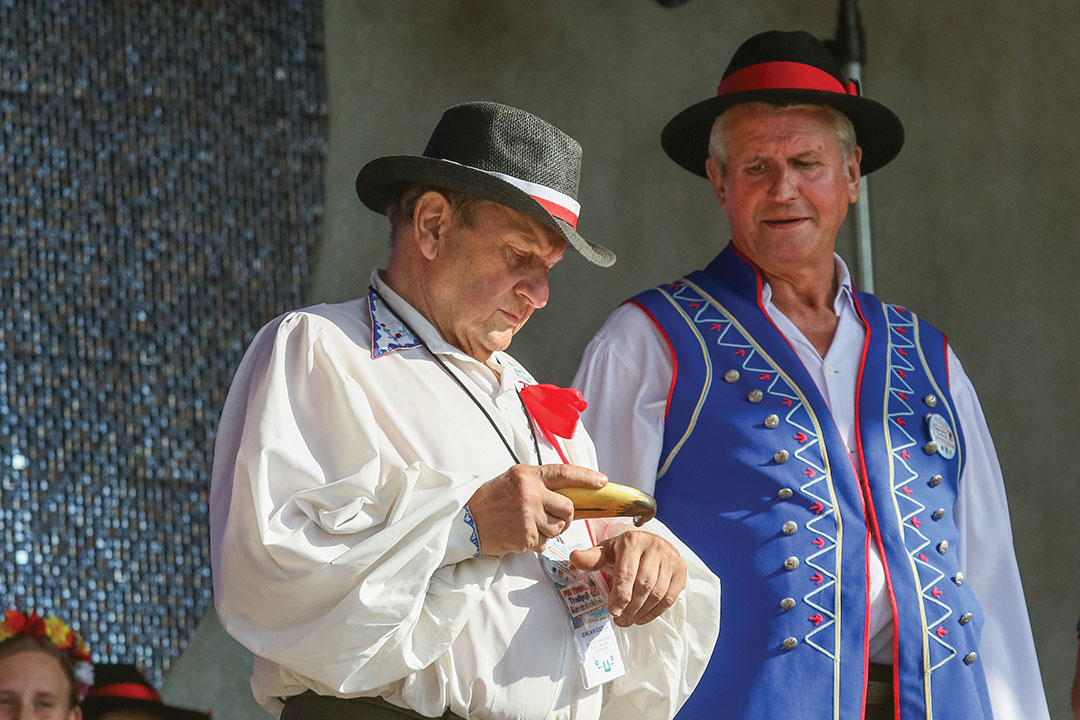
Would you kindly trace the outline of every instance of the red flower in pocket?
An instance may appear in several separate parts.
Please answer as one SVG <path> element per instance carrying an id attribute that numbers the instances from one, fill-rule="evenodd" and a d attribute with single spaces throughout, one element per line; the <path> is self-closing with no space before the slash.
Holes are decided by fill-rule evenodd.
<path id="1" fill-rule="evenodd" d="M 551 444 L 558 450 L 561 457 L 567 461 L 555 439 L 555 435 L 568 440 L 572 437 L 579 421 L 580 412 L 586 408 L 587 404 L 580 391 L 570 388 L 562 388 L 552 384 L 543 383 L 523 387 L 519 393 L 532 420 Z"/>

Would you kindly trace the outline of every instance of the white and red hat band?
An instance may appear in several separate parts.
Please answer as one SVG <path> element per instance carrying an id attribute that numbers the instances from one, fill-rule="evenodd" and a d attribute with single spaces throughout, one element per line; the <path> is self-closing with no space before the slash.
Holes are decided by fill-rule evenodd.
<path id="1" fill-rule="evenodd" d="M 516 187 L 531 197 L 553 216 L 566 222 L 572 227 L 576 229 L 580 212 L 580 203 L 564 193 L 549 187 L 499 172 L 486 170 L 470 166 L 466 166 L 502 180 Z"/>
<path id="2" fill-rule="evenodd" d="M 447 159 L 442 160 L 448 162 L 495 177 L 514 186 L 528 195 L 539 204 L 551 215 L 566 222 L 572 227 L 576 229 L 580 212 L 580 203 L 566 194 L 552 188 L 503 173 L 484 169 Z"/>

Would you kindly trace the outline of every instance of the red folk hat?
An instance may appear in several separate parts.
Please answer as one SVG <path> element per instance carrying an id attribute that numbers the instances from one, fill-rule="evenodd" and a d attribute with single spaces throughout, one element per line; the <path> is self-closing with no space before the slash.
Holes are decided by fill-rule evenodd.
<path id="1" fill-rule="evenodd" d="M 802 103 L 826 105 L 840 111 L 849 118 L 855 129 L 857 143 L 862 149 L 861 172 L 865 175 L 883 166 L 897 155 L 903 145 L 904 133 L 901 121 L 891 110 L 876 102 L 860 96 L 854 84 L 847 81 L 836 61 L 822 42 L 807 32 L 768 31 L 751 37 L 738 48 L 725 72 L 716 96 L 687 108 L 672 119 L 662 131 L 661 144 L 668 155 L 681 166 L 697 175 L 706 176 L 705 166 L 711 129 L 716 118 L 734 105 L 755 101 L 779 105 Z"/>

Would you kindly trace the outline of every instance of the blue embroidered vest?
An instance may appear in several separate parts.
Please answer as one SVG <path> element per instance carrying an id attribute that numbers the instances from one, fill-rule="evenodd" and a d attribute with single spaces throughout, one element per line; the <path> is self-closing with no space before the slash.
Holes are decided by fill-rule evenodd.
<path id="1" fill-rule="evenodd" d="M 678 716 L 682 718 L 744 718 L 857 719 L 863 716 L 868 658 L 868 552 L 876 542 L 885 566 L 887 590 L 894 609 L 894 700 L 898 718 L 981 719 L 993 717 L 978 652 L 982 613 L 958 566 L 953 511 L 965 448 L 948 389 L 945 336 L 907 310 L 859 292 L 856 305 L 867 331 L 856 397 L 857 451 L 850 456 L 825 402 L 795 352 L 759 304 L 762 281 L 756 269 L 728 247 L 704 270 L 632 299 L 650 314 L 670 341 L 676 364 L 656 485 L 659 517 L 711 567 L 725 585 L 720 635 L 704 679 Z"/>

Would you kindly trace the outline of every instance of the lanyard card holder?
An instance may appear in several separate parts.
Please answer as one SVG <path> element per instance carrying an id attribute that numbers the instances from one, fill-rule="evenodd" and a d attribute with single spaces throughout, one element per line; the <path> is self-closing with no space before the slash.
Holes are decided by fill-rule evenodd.
<path id="1" fill-rule="evenodd" d="M 608 594 L 606 584 L 599 572 L 585 572 L 572 567 L 569 558 L 572 548 L 559 537 L 549 540 L 541 557 L 541 562 L 567 612 L 582 669 L 585 687 L 590 689 L 620 677 L 626 672 L 619 648 L 610 613 L 607 609 Z"/>

